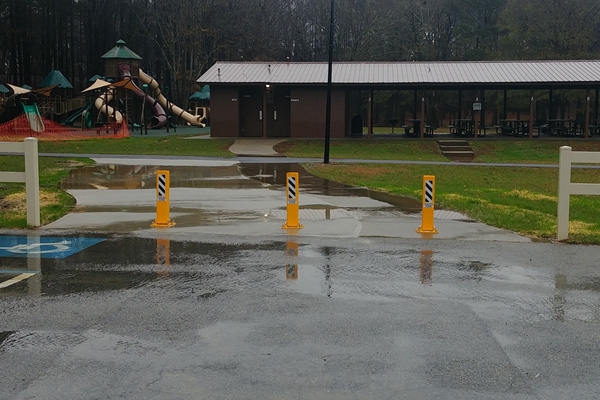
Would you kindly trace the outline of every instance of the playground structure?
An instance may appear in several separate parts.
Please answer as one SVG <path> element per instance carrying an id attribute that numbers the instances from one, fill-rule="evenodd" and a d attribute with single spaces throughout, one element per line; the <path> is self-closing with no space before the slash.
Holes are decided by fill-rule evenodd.
<path id="1" fill-rule="evenodd" d="M 125 46 L 125 42 L 119 40 L 117 45 L 103 56 L 105 64 L 105 80 L 98 76 L 92 78 L 93 83 L 75 98 L 70 98 L 68 93 L 73 87 L 59 71 L 52 70 L 42 83 L 54 85 L 34 90 L 7 84 L 0 100 L 0 138 L 7 141 L 33 135 L 41 139 L 53 140 L 76 139 L 91 137 L 110 137 L 115 138 L 129 136 L 128 122 L 132 127 L 162 128 L 170 122 L 167 113 L 171 114 L 175 121 L 180 120 L 189 125 L 205 127 L 208 116 L 208 107 L 196 107 L 195 115 L 170 102 L 162 93 L 158 82 L 139 67 L 141 58 Z M 52 97 L 52 92 L 57 89 L 61 95 Z M 143 83 L 144 90 L 140 89 L 136 81 Z"/>

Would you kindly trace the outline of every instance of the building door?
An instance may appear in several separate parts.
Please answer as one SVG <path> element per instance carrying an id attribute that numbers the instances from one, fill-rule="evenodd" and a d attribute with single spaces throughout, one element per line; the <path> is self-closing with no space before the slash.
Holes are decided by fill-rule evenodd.
<path id="1" fill-rule="evenodd" d="M 291 137 L 290 96 L 290 89 L 283 87 L 266 88 L 267 120 L 267 137 Z"/>
<path id="2" fill-rule="evenodd" d="M 241 90 L 240 95 L 240 137 L 263 137 L 263 100 L 262 91 L 256 87 L 249 87 Z"/>

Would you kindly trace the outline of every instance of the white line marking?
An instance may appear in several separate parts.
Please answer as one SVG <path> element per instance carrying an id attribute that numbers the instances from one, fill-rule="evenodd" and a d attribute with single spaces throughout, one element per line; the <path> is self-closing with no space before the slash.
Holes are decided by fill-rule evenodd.
<path id="1" fill-rule="evenodd" d="M 36 273 L 24 273 L 17 276 L 16 277 L 0 283 L 0 289 L 2 289 L 10 286 L 24 280 L 29 278 L 32 276 L 36 275 Z"/>

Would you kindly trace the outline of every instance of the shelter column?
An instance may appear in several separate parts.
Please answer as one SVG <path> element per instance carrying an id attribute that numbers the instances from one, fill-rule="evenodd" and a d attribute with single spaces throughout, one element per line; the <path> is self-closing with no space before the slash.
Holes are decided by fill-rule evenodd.
<path id="1" fill-rule="evenodd" d="M 600 89 L 598 88 L 596 88 L 595 93 L 595 110 L 594 115 L 595 121 L 595 125 L 598 125 L 599 123 L 599 95 Z"/>
<path id="2" fill-rule="evenodd" d="M 587 138 L 589 137 L 589 129 L 590 123 L 589 125 L 590 111 L 590 103 L 589 90 L 590 89 L 586 90 L 585 109 L 585 120 L 584 137 Z"/>
<path id="3" fill-rule="evenodd" d="M 373 132 L 373 94 L 374 96 L 373 90 L 370 90 L 369 93 L 367 109 L 367 121 L 368 131 L 367 129 L 368 137 L 370 138 Z"/>
<path id="4" fill-rule="evenodd" d="M 530 95 L 530 110 L 529 114 L 528 131 L 529 138 L 533 138 L 533 130 L 535 103 L 534 96 L 534 92 L 535 91 L 531 90 Z"/>
<path id="5" fill-rule="evenodd" d="M 425 92 L 424 90 L 422 95 L 421 102 L 421 112 L 420 117 L 421 121 L 420 126 L 420 137 L 424 139 L 424 134 L 426 121 L 425 108 Z"/>
<path id="6" fill-rule="evenodd" d="M 462 119 L 462 90 L 459 89 L 458 92 L 458 119 Z"/>
<path id="7" fill-rule="evenodd" d="M 477 107 L 480 107 L 479 98 L 477 95 L 477 91 L 475 92 L 476 96 L 475 101 L 472 108 L 473 129 L 473 136 L 474 140 L 476 140 L 478 136 L 479 132 L 479 125 L 478 112 L 476 112 L 481 110 L 476 110 Z M 478 103 L 478 106 L 474 105 Z"/>
<path id="8" fill-rule="evenodd" d="M 553 91 L 551 88 L 549 91 L 548 116 L 548 119 L 554 119 L 553 108 Z"/>
<path id="9" fill-rule="evenodd" d="M 507 119 L 508 105 L 507 94 L 507 90 L 505 89 L 503 93 L 503 119 L 505 120 Z"/>

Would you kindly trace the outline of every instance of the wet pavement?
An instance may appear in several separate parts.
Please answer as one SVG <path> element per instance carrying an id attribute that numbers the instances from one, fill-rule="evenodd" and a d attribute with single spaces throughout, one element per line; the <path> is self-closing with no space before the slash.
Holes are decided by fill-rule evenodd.
<path id="1" fill-rule="evenodd" d="M 77 215 L 35 231 L 0 231 L 0 398 L 9 400 L 85 398 L 140 399 L 526 399 L 600 399 L 600 328 L 600 276 L 598 247 L 533 242 L 508 232 L 482 227 L 478 234 L 465 228 L 482 225 L 451 213 L 435 222 L 440 234 L 427 239 L 412 234 L 420 222 L 419 203 L 314 179 L 300 169 L 302 231 L 282 231 L 285 173 L 298 167 L 276 163 L 239 165 L 232 161 L 214 161 L 193 166 L 170 164 L 174 228 L 153 230 L 155 170 L 166 165 L 107 163 L 75 172 L 64 184 L 78 199 Z"/>
<path id="2" fill-rule="evenodd" d="M 37 271 L 36 275 L 1 290 L 0 371 L 1 376 L 0 399 L 121 398 L 125 399 L 254 398 L 301 399 L 399 399 L 595 399 L 600 393 L 598 354 L 600 339 L 600 282 L 596 247 L 527 243 L 438 240 L 316 238 L 291 236 L 286 241 L 232 236 L 189 237 L 172 240 L 115 235 L 65 258 L 2 258 L 4 269 Z"/>

